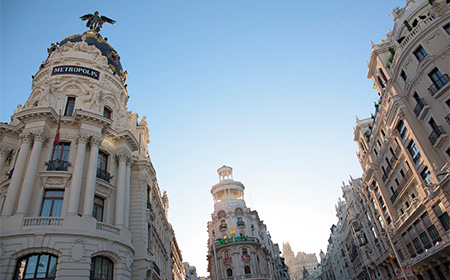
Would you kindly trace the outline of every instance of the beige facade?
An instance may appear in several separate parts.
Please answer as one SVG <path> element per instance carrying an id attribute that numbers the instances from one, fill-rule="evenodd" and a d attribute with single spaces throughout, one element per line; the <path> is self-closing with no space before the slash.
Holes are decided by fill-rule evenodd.
<path id="1" fill-rule="evenodd" d="M 10 123 L 0 123 L 0 203 L 1 209 L 0 226 L 0 273 L 2 279 L 33 279 L 37 278 L 56 279 L 183 279 L 181 265 L 181 253 L 174 237 L 174 232 L 167 218 L 168 204 L 167 195 L 161 193 L 147 148 L 149 141 L 148 127 L 144 116 L 139 120 L 138 114 L 127 110 L 128 94 L 126 87 L 126 73 L 122 69 L 119 55 L 97 32 L 90 30 L 82 34 L 71 36 L 50 47 L 48 57 L 34 76 L 31 94 L 23 106 L 19 105 L 15 111 Z M 53 142 L 59 129 L 59 141 Z"/>
<path id="2" fill-rule="evenodd" d="M 309 277 L 314 271 L 317 267 L 318 263 L 316 253 L 308 254 L 303 252 L 299 252 L 295 255 L 288 241 L 287 243 L 283 243 L 283 257 L 286 263 L 289 268 L 289 273 L 291 280 L 296 280 L 305 279 Z M 308 273 L 304 273 L 305 268 Z"/>
<path id="3" fill-rule="evenodd" d="M 280 256 L 280 251 L 278 245 L 273 243 L 266 226 L 260 219 L 257 212 L 246 207 L 244 196 L 244 186 L 241 182 L 233 180 L 232 172 L 232 168 L 227 166 L 222 166 L 218 171 L 220 181 L 212 187 L 211 192 L 214 199 L 214 212 L 211 216 L 212 220 L 208 222 L 208 269 L 212 280 L 225 279 L 229 280 L 246 279 L 265 279 L 280 280 L 289 279 L 288 270 L 283 260 Z"/>
<path id="4" fill-rule="evenodd" d="M 409 279 L 450 279 L 450 143 L 450 80 L 448 75 L 450 71 L 450 1 L 407 0 L 405 7 L 393 10 L 394 25 L 381 44 L 372 44 L 372 50 L 368 66 L 368 77 L 372 79 L 379 95 L 372 118 L 357 120 L 354 136 L 359 148 L 358 156 L 363 172 L 362 178 L 342 188 L 345 201 L 340 201 L 336 210 L 340 220 L 331 233 L 342 244 L 336 245 L 336 239 L 330 238 L 329 247 L 320 267 L 320 279 L 345 279 L 345 268 L 352 279 L 390 279 L 402 277 Z M 333 259 L 340 256 L 347 262 L 337 270 L 333 268 Z M 357 246 L 348 255 L 348 241 Z"/>

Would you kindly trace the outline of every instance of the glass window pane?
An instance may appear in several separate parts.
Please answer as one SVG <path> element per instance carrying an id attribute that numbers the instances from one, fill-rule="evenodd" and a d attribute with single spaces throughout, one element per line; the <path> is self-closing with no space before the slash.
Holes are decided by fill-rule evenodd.
<path id="1" fill-rule="evenodd" d="M 55 199 L 53 205 L 51 216 L 54 217 L 60 217 L 61 215 L 61 213 L 63 201 L 62 199 Z"/>
<path id="2" fill-rule="evenodd" d="M 44 278 L 46 275 L 48 264 L 49 259 L 49 255 L 41 255 L 38 262 L 36 278 Z"/>
<path id="3" fill-rule="evenodd" d="M 50 260 L 48 272 L 48 277 L 55 277 L 56 273 L 56 270 L 57 258 L 53 256 L 50 256 Z"/>
<path id="4" fill-rule="evenodd" d="M 34 255 L 30 257 L 29 256 L 27 263 L 26 272 L 25 270 L 25 275 L 24 279 L 29 279 L 34 278 L 35 270 L 36 272 L 36 267 L 37 263 L 38 255 Z"/>
<path id="5" fill-rule="evenodd" d="M 49 217 L 50 215 L 50 213 L 52 202 L 51 200 L 44 200 L 43 203 L 42 207 L 41 214 L 40 216 L 43 217 Z"/>
<path id="6" fill-rule="evenodd" d="M 95 267 L 94 273 L 94 277 L 96 278 L 100 278 L 101 276 L 102 263 L 102 259 L 101 257 L 98 257 L 94 258 L 94 269 Z"/>

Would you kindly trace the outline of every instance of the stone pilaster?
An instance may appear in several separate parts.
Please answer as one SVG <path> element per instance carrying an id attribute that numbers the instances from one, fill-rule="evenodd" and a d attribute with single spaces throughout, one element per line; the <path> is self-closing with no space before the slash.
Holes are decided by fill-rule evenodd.
<path id="1" fill-rule="evenodd" d="M 21 145 L 20 149 L 16 163 L 14 167 L 14 171 L 9 185 L 7 195 L 3 209 L 2 215 L 9 216 L 13 214 L 14 208 L 16 204 L 17 197 L 19 193 L 21 183 L 23 178 L 23 174 L 28 156 L 29 151 L 31 144 L 33 140 L 31 132 L 26 132 L 28 133 L 24 133 L 20 136 L 21 140 Z"/>
<path id="2" fill-rule="evenodd" d="M 102 138 L 92 137 L 90 144 L 91 145 L 90 152 L 86 182 L 84 202 L 83 209 L 83 216 L 92 216 L 93 204 L 95 193 L 96 180 L 97 172 L 97 163 L 99 150 L 102 140 Z"/>

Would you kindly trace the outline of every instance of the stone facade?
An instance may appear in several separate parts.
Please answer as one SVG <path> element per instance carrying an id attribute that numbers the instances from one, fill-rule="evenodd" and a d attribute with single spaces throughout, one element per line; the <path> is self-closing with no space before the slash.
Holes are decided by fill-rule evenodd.
<path id="1" fill-rule="evenodd" d="M 222 166 L 218 171 L 220 182 L 213 186 L 211 190 L 214 200 L 214 212 L 211 216 L 212 220 L 208 222 L 208 232 L 209 236 L 208 243 L 208 270 L 213 280 L 220 279 L 271 279 L 275 280 L 290 279 L 288 273 L 288 269 L 280 255 L 280 251 L 278 245 L 273 243 L 266 226 L 260 219 L 257 212 L 253 211 L 246 207 L 244 196 L 244 185 L 240 182 L 232 180 L 232 167 Z"/>
<path id="2" fill-rule="evenodd" d="M 344 200 L 337 210 L 339 216 L 347 221 L 337 225 L 337 230 L 358 234 L 356 227 L 362 235 L 352 237 L 356 247 L 348 264 L 351 277 L 385 279 L 405 276 L 409 279 L 448 279 L 450 275 L 450 144 L 448 136 L 450 132 L 450 80 L 448 76 L 450 69 L 450 1 L 408 0 L 405 7 L 393 10 L 394 26 L 381 44 L 373 44 L 368 69 L 368 77 L 372 79 L 380 97 L 375 106 L 375 112 L 370 118 L 357 120 L 353 136 L 359 147 L 358 158 L 364 173 L 359 181 L 343 187 Z M 330 242 L 326 258 L 327 263 L 321 264 L 321 279 L 342 279 L 331 272 L 330 259 L 347 245 L 351 235 L 341 234 L 337 239 L 343 244 L 337 247 Z"/>
<path id="3" fill-rule="evenodd" d="M 303 252 L 299 252 L 295 255 L 288 241 L 287 243 L 283 243 L 283 257 L 286 263 L 289 268 L 289 273 L 291 280 L 296 280 L 305 279 L 312 274 L 317 267 L 318 263 L 317 258 L 315 253 L 307 254 Z M 308 273 L 304 273 L 305 268 Z"/>
<path id="4" fill-rule="evenodd" d="M 99 33 L 90 30 L 82 34 L 72 36 L 50 46 L 48 57 L 33 78 L 31 94 L 23 106 L 19 105 L 12 116 L 10 123 L 0 123 L 0 203 L 1 209 L 0 226 L 0 274 L 3 279 L 41 278 L 56 279 L 183 279 L 183 275 L 171 278 L 174 272 L 181 275 L 181 253 L 174 238 L 174 232 L 167 218 L 168 200 L 166 193 L 161 194 L 154 169 L 148 153 L 149 134 L 146 121 L 127 109 L 128 94 L 125 82 L 127 73 L 123 71 L 118 54 Z"/>

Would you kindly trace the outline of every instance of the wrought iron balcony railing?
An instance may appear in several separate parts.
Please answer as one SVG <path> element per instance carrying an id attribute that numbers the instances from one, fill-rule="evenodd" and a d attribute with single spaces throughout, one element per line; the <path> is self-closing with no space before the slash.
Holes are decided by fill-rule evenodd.
<path id="1" fill-rule="evenodd" d="M 433 129 L 433 130 L 429 136 L 430 137 L 428 137 L 432 145 L 436 145 L 435 144 L 437 140 L 444 132 L 442 128 L 442 126 L 437 126 L 437 127 Z"/>
<path id="2" fill-rule="evenodd" d="M 109 183 L 111 178 L 111 177 L 110 173 L 105 170 L 98 168 L 97 167 L 97 172 L 96 177 L 106 181 Z"/>
<path id="3" fill-rule="evenodd" d="M 435 95 L 437 91 L 438 91 L 447 84 L 450 80 L 447 74 L 444 74 L 436 79 L 433 83 L 428 89 L 428 90 L 432 97 L 433 96 Z"/>
<path id="4" fill-rule="evenodd" d="M 237 226 L 245 226 L 245 225 L 244 221 L 237 221 Z"/>
<path id="5" fill-rule="evenodd" d="M 418 117 L 425 106 L 427 105 L 423 99 L 424 98 L 420 98 L 417 103 L 414 109 L 414 112 L 417 117 Z"/>
<path id="6" fill-rule="evenodd" d="M 47 165 L 47 171 L 67 171 L 70 164 L 68 161 L 67 161 L 56 159 L 57 160 L 52 160 L 48 161 Z"/>

